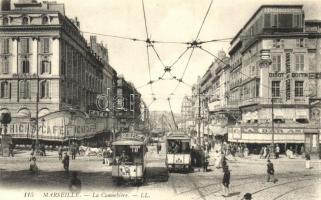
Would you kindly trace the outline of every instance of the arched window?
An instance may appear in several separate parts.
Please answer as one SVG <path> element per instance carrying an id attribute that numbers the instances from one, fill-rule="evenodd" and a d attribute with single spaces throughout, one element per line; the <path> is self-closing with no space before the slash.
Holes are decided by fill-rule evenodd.
<path id="1" fill-rule="evenodd" d="M 1 95 L 0 93 L 1 98 L 10 98 L 10 84 L 6 81 L 2 82 L 1 83 Z"/>
<path id="2" fill-rule="evenodd" d="M 20 80 L 19 88 L 19 92 L 20 98 L 25 99 L 29 98 L 30 96 L 30 86 L 28 81 L 24 80 L 22 80 L 21 82 Z"/>
<path id="3" fill-rule="evenodd" d="M 42 19 L 42 24 L 48 24 L 49 22 L 48 16 L 43 16 Z"/>
<path id="4" fill-rule="evenodd" d="M 28 17 L 23 17 L 22 20 L 22 24 L 25 25 L 29 23 L 29 21 Z"/>
<path id="5" fill-rule="evenodd" d="M 8 25 L 9 23 L 9 18 L 8 17 L 4 17 L 3 20 L 3 25 Z"/>
<path id="6" fill-rule="evenodd" d="M 50 97 L 49 92 L 49 81 L 42 81 L 40 84 L 40 98 L 48 98 Z"/>

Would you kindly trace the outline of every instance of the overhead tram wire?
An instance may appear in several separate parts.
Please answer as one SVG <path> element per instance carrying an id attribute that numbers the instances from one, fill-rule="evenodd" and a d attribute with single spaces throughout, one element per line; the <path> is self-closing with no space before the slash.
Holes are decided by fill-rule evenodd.
<path id="1" fill-rule="evenodd" d="M 82 33 L 94 35 L 101 36 L 110 37 L 119 39 L 130 40 L 135 42 L 137 41 L 141 42 L 145 42 L 145 40 L 132 37 L 119 36 L 115 35 L 107 34 L 97 33 L 85 31 L 81 31 Z"/>
<path id="2" fill-rule="evenodd" d="M 150 41 L 148 30 L 146 16 L 144 2 L 144 0 L 142 0 L 142 4 L 144 20 L 145 27 L 146 39 L 146 48 L 148 63 L 148 67 L 150 83 L 151 94 L 153 95 L 154 94 L 153 89 L 151 75 L 150 63 L 149 46 L 152 45 Z"/>
<path id="3" fill-rule="evenodd" d="M 151 93 L 154 94 L 153 89 L 151 75 L 150 62 L 149 47 L 147 43 L 146 45 L 147 58 L 148 64 L 148 68 L 150 83 Z"/>
<path id="4" fill-rule="evenodd" d="M 185 74 L 188 66 L 190 62 L 192 56 L 195 49 L 195 47 L 192 47 L 192 49 L 191 53 L 189 57 L 183 73 L 183 74 L 180 79 L 183 80 Z M 176 91 L 181 82 L 178 82 L 175 88 L 172 92 L 171 94 L 174 94 Z"/>
<path id="5" fill-rule="evenodd" d="M 193 53 L 195 49 L 195 47 L 198 47 L 198 43 L 197 41 L 199 37 L 206 20 L 212 5 L 213 1 L 214 0 L 211 0 L 211 2 L 208 8 L 204 17 L 201 25 L 199 29 L 196 37 L 195 40 L 190 43 L 190 47 L 193 48 L 188 60 L 187 64 L 185 68 L 182 77 L 181 75 L 181 80 L 183 80 L 185 74 L 189 63 Z M 178 83 L 173 91 L 170 95 L 175 93 L 181 82 L 178 82 Z"/>
<path id="6" fill-rule="evenodd" d="M 200 28 L 196 37 L 195 41 L 197 41 L 198 38 L 200 34 L 206 19 L 207 19 L 208 14 L 211 8 L 213 1 L 214 0 L 211 0 L 211 2 L 208 8 L 205 16 L 203 20 Z"/>
<path id="7" fill-rule="evenodd" d="M 166 66 L 160 57 L 159 54 L 154 46 L 155 45 L 151 45 L 151 46 L 157 57 L 160 62 L 163 66 L 163 67 L 167 67 Z"/>
<path id="8" fill-rule="evenodd" d="M 149 36 L 147 24 L 146 15 L 144 3 L 144 0 L 142 0 L 142 6 L 143 10 L 144 22 L 145 26 L 146 38 L 147 38 L 146 42 L 149 41 Z"/>

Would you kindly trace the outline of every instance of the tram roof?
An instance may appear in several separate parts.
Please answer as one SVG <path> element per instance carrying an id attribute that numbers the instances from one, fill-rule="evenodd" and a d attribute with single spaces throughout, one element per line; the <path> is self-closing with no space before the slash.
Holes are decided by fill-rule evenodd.
<path id="1" fill-rule="evenodd" d="M 112 145 L 116 146 L 120 146 L 122 145 L 126 146 L 127 145 L 131 145 L 138 146 L 145 145 L 145 142 L 140 140 L 125 138 L 120 140 L 119 140 L 112 143 Z"/>
<path id="2" fill-rule="evenodd" d="M 167 137 L 167 139 L 180 140 L 190 140 L 190 136 L 187 135 L 183 132 L 171 132 Z"/>

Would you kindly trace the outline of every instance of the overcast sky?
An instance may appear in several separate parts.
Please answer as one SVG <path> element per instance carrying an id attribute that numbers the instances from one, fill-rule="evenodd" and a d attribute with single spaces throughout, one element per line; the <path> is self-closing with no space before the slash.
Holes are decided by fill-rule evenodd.
<path id="1" fill-rule="evenodd" d="M 72 18 L 77 16 L 81 24 L 81 30 L 90 32 L 130 37 L 141 39 L 146 39 L 143 11 L 141 0 L 56 0 L 59 2 L 65 3 L 66 13 L 68 17 Z M 148 29 L 152 40 L 173 41 L 189 42 L 195 39 L 211 0 L 144 0 Z M 207 40 L 233 37 L 253 14 L 262 4 L 303 4 L 305 12 L 306 19 L 321 19 L 321 5 L 319 0 L 286 0 L 214 0 L 212 6 L 199 37 L 199 40 Z M 110 64 L 116 69 L 119 74 L 123 74 L 127 80 L 132 81 L 137 88 L 149 82 L 149 77 L 146 50 L 146 46 L 144 43 L 118 39 L 108 37 L 98 36 L 98 42 L 102 41 L 108 46 L 109 52 Z M 198 76 L 202 76 L 206 71 L 214 58 L 197 48 L 193 54 L 183 80 L 190 85 L 195 84 Z M 169 110 L 169 106 L 166 99 L 174 89 L 177 83 L 175 80 L 158 81 L 153 86 L 155 96 L 158 100 L 151 105 L 150 110 Z M 165 65 L 169 65 L 174 62 L 181 53 L 186 49 L 187 45 L 177 44 L 155 44 L 155 47 L 159 54 Z M 181 83 L 171 101 L 174 112 L 180 112 L 181 101 L 185 93 L 191 96 L 191 88 Z M 154 52 L 150 48 L 151 74 L 152 80 L 156 80 L 163 74 L 163 69 L 162 65 L 157 58 Z M 190 52 L 189 50 L 173 68 L 171 73 L 178 77 L 181 77 L 187 62 Z M 215 55 L 219 50 L 228 50 L 229 42 L 218 42 L 201 45 Z M 148 105 L 152 101 L 151 88 L 149 86 L 138 89 L 142 94 L 145 101 Z M 90 35 L 86 34 L 84 36 L 88 39 Z M 171 78 L 167 74 L 164 78 Z"/>

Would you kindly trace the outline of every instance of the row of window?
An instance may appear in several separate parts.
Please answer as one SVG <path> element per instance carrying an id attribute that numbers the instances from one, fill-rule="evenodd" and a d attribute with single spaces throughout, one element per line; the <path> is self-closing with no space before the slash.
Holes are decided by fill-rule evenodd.
<path id="1" fill-rule="evenodd" d="M 20 81 L 19 84 L 19 97 L 22 99 L 28 99 L 31 97 L 30 82 L 31 81 Z M 41 99 L 50 98 L 50 82 L 48 81 L 41 81 L 39 85 L 39 96 Z M 11 98 L 11 83 L 10 83 L 6 81 L 2 81 L 0 85 L 0 98 Z"/>
<path id="2" fill-rule="evenodd" d="M 304 93 L 304 81 L 295 81 L 295 88 L 294 92 L 295 97 L 303 97 Z M 271 91 L 272 89 L 271 93 L 272 91 L 272 97 L 279 97 L 281 96 L 280 87 L 281 81 L 272 81 L 272 86 Z"/>
<path id="3" fill-rule="evenodd" d="M 299 13 L 291 14 L 293 13 L 266 13 L 264 16 L 264 27 L 286 28 L 297 28 L 302 27 L 303 23 L 303 16 Z"/>
<path id="4" fill-rule="evenodd" d="M 20 38 L 19 43 L 19 48 L 18 46 L 19 52 L 19 53 L 23 54 L 27 54 L 31 53 L 31 42 L 32 42 L 31 38 Z M 47 54 L 50 53 L 50 38 L 41 38 L 39 44 L 39 53 Z M 3 54 L 9 54 L 10 52 L 10 38 L 1 38 L 0 41 L 0 53 Z"/>
<path id="5" fill-rule="evenodd" d="M 285 40 L 281 39 L 274 39 L 272 42 L 272 47 L 275 48 L 284 48 L 285 46 Z M 305 39 L 303 38 L 297 38 L 296 41 L 296 45 L 294 45 L 298 48 L 305 47 L 307 46 L 305 43 Z M 309 44 L 312 43 L 313 40 L 307 40 L 310 42 L 308 42 Z"/>
<path id="6" fill-rule="evenodd" d="M 21 25 L 26 25 L 30 24 L 30 23 L 32 19 L 31 17 L 24 16 L 22 19 L 21 23 L 23 24 Z M 2 25 L 10 25 L 11 23 L 11 18 L 7 17 L 4 17 L 2 21 Z M 43 16 L 42 19 L 42 24 L 47 25 L 45 24 L 49 24 L 49 20 L 50 21 L 48 16 Z"/>
<path id="7" fill-rule="evenodd" d="M 282 71 L 281 70 L 281 64 L 282 60 L 281 58 L 281 54 L 275 54 L 271 56 L 272 58 L 272 70 L 276 72 Z M 295 71 L 304 71 L 304 54 L 295 54 L 295 64 L 294 62 L 295 67 Z"/>

